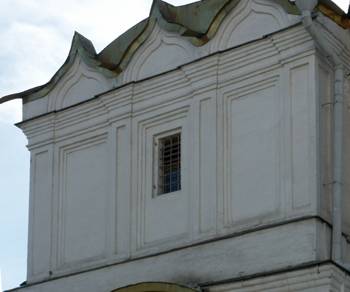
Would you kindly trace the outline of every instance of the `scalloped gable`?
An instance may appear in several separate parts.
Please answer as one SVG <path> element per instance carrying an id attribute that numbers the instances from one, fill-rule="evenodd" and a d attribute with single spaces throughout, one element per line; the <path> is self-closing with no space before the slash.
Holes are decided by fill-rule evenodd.
<path id="1" fill-rule="evenodd" d="M 125 70 L 120 76 L 119 82 L 123 84 L 144 79 L 166 72 L 197 59 L 201 57 L 200 53 L 202 49 L 194 47 L 191 43 L 180 37 L 176 33 L 172 33 L 164 30 L 157 24 L 155 24 L 152 32 L 145 42 L 133 56 Z"/>
<path id="2" fill-rule="evenodd" d="M 154 0 L 151 10 L 149 18 L 141 22 L 133 27 L 115 40 L 98 54 L 98 59 L 112 69 L 119 73 L 125 70 L 131 59 L 136 52 L 150 36 L 153 30 L 155 23 L 158 23 L 159 27 L 165 31 L 181 36 L 195 46 L 200 47 L 208 43 L 216 35 L 221 23 L 225 18 L 242 0 L 203 0 L 181 6 L 175 6 L 160 0 Z M 286 12 L 290 14 L 298 14 L 296 7 L 286 0 L 272 0 L 281 5 Z"/>
<path id="3" fill-rule="evenodd" d="M 72 41 L 71 47 L 67 58 L 65 62 L 48 83 L 43 85 L 23 92 L 14 97 L 11 95 L 3 98 L 10 100 L 16 98 L 22 98 L 25 105 L 23 108 L 23 119 L 28 119 L 50 112 L 59 110 L 91 98 L 97 94 L 104 91 L 110 90 L 113 86 L 116 75 L 115 73 L 101 66 L 101 63 L 96 60 L 97 55 L 92 42 L 77 32 L 75 32 Z"/>
<path id="4" fill-rule="evenodd" d="M 221 22 L 228 12 L 238 4 L 240 0 L 206 0 L 176 7 L 160 0 L 154 0 L 152 6 L 149 18 L 142 21 L 127 31 L 115 40 L 99 53 L 98 58 L 103 63 L 109 68 L 119 73 L 123 72 L 127 67 L 134 55 L 138 50 L 149 38 L 153 31 L 156 23 L 165 31 L 178 34 L 194 45 L 201 46 L 208 42 L 214 35 L 219 26 L 212 23 Z"/>
<path id="5" fill-rule="evenodd" d="M 251 41 L 259 39 L 265 36 L 293 25 L 300 21 L 299 17 L 292 16 L 285 11 L 282 6 L 272 2 L 271 0 L 248 0 L 242 1 L 237 6 L 223 21 L 214 38 L 210 43 L 210 53 L 220 51 L 247 43 Z"/>
<path id="6" fill-rule="evenodd" d="M 272 0 L 247 0 L 243 1 L 226 1 L 226 3 L 230 3 L 231 7 L 226 6 L 225 11 L 225 18 L 220 21 L 220 25 L 215 28 L 217 31 L 210 42 L 203 46 L 196 46 L 196 42 L 191 42 L 192 37 L 184 37 L 180 30 L 171 29 L 168 25 L 165 30 L 165 25 L 157 21 L 153 26 L 152 32 L 133 55 L 127 66 L 119 78 L 119 84 L 125 84 L 130 82 L 137 81 L 164 73 L 205 56 L 237 46 L 262 37 L 290 26 L 300 21 L 298 17 L 287 13 L 284 7 Z M 209 1 L 206 8 L 195 2 L 186 14 L 191 15 L 195 10 L 199 14 L 203 13 L 213 2 Z M 154 10 L 153 14 L 157 15 L 161 11 L 165 10 L 167 14 L 176 15 L 175 7 L 167 7 L 159 6 L 158 12 Z M 201 30 L 210 29 L 198 23 L 196 29 Z M 174 21 L 183 23 L 179 15 Z M 213 6 L 213 10 L 217 16 L 218 12 Z M 190 26 L 190 21 L 185 25 Z"/>
<path id="7" fill-rule="evenodd" d="M 48 95 L 48 112 L 59 110 L 92 98 L 99 93 L 107 91 L 113 88 L 114 81 L 110 78 L 107 78 L 93 67 L 87 65 L 80 56 L 77 56 L 72 66 L 61 79 Z"/>
<path id="8" fill-rule="evenodd" d="M 43 85 L 18 93 L 5 96 L 0 99 L 0 104 L 14 99 L 22 98 L 24 103 L 43 97 L 49 94 L 58 83 L 65 75 L 73 65 L 77 56 L 79 56 L 88 66 L 96 68 L 102 74 L 109 77 L 115 76 L 114 73 L 105 68 L 101 67 L 101 62 L 98 61 L 96 57 L 96 52 L 94 47 L 91 41 L 82 35 L 75 31 L 72 41 L 70 50 L 67 58 L 65 62 L 50 80 L 50 81 Z"/>
<path id="9" fill-rule="evenodd" d="M 227 17 L 238 5 L 242 5 L 242 0 L 204 0 L 181 6 L 176 7 L 160 0 L 154 0 L 150 14 L 148 18 L 133 27 L 118 38 L 98 54 L 97 54 L 90 40 L 77 33 L 73 36 L 72 46 L 66 61 L 48 83 L 19 93 L 13 94 L 0 98 L 0 104 L 13 99 L 20 98 L 26 103 L 47 96 L 55 87 L 72 66 L 77 55 L 81 58 L 86 65 L 107 78 L 116 78 L 115 84 L 121 82 L 117 80 L 119 74 L 125 71 L 135 54 L 144 43 L 148 40 L 154 29 L 156 22 L 162 30 L 177 34 L 197 47 L 203 47 L 212 39 L 216 36 L 218 30 L 221 29 L 222 23 Z M 350 24 L 349 17 L 330 0 L 320 0 L 318 9 L 327 16 L 342 27 L 350 28 Z M 287 0 L 269 0 L 276 3 L 288 14 L 298 14 L 297 7 Z M 211 45 L 210 53 L 214 53 L 213 48 L 221 49 L 233 44 L 237 44 L 237 41 L 227 41 L 227 45 Z M 256 27 L 256 23 L 248 23 L 246 20 L 245 24 L 250 30 L 251 26 Z M 251 22 L 254 18 L 246 15 Z M 197 55 L 204 55 L 200 51 Z M 174 64 L 174 68 L 180 64 Z M 149 76 L 149 72 L 144 76 Z M 257 27 L 259 31 L 262 28 Z"/>

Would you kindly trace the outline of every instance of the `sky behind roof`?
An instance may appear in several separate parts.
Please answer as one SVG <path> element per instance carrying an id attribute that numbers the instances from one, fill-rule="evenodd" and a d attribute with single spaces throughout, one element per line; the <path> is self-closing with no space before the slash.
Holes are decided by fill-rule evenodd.
<path id="1" fill-rule="evenodd" d="M 68 54 L 73 34 L 75 30 L 79 32 L 92 41 L 97 51 L 100 51 L 120 34 L 141 20 L 147 17 L 153 0 L 98 0 L 1 0 L 0 21 L 0 97 L 12 93 L 19 92 L 46 83 L 64 62 Z M 27 142 L 22 132 L 12 124 L 21 120 L 21 101 L 13 101 L 0 105 L 0 271 L 2 271 L 2 282 L 0 278 L 0 288 L 7 289 L 15 287 L 24 281 L 26 277 L 28 206 L 29 182 L 29 154 L 25 147 Z M 342 9 L 347 10 L 350 0 L 337 0 L 336 2 Z M 190 0 L 168 0 L 167 2 L 178 5 L 194 2 Z"/>

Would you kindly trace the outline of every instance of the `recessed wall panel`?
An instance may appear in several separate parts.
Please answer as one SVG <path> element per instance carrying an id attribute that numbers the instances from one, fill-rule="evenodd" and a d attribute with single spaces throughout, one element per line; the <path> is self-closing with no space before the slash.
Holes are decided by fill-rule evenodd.
<path id="1" fill-rule="evenodd" d="M 333 148 L 332 143 L 333 131 L 332 127 L 333 125 L 332 118 L 333 114 L 332 95 L 332 81 L 330 72 L 324 66 L 319 66 L 318 70 L 319 74 L 319 96 L 321 104 L 320 109 L 320 174 L 322 189 L 320 200 L 321 208 L 321 214 L 328 219 L 331 219 L 332 193 L 333 184 L 332 183 L 333 179 L 332 156 Z"/>
<path id="2" fill-rule="evenodd" d="M 130 147 L 130 140 L 128 127 L 124 125 L 116 129 L 117 146 L 116 149 L 116 178 L 114 182 L 116 186 L 116 204 L 115 208 L 116 212 L 114 215 L 116 227 L 115 236 L 115 252 L 118 254 L 128 252 L 130 248 L 130 242 L 129 238 L 130 232 L 130 222 L 129 218 L 130 214 Z"/>
<path id="3" fill-rule="evenodd" d="M 278 118 L 280 110 L 278 98 L 275 93 L 274 87 L 269 87 L 231 100 L 229 114 L 229 160 L 230 170 L 229 183 L 229 187 L 231 199 L 231 214 L 233 222 L 236 222 L 254 219 L 258 219 L 272 213 L 276 212 L 279 205 L 279 183 L 280 179 L 279 174 L 279 147 L 280 143 L 279 130 L 279 122 Z"/>
<path id="4" fill-rule="evenodd" d="M 187 118 L 187 109 L 170 112 L 156 116 L 152 116 L 138 124 L 140 132 L 139 149 L 139 153 L 140 163 L 137 168 L 139 172 L 138 188 L 139 192 L 138 203 L 138 228 L 137 232 L 138 240 L 138 249 L 157 246 L 172 246 L 177 242 L 184 240 L 187 236 L 190 228 L 191 192 L 189 180 L 191 174 L 190 169 L 191 165 L 189 156 L 191 151 Z M 157 145 L 161 137 L 166 137 L 175 133 L 181 133 L 181 189 L 174 192 L 159 194 L 155 191 L 154 178 L 157 174 L 159 163 L 157 152 Z"/>
<path id="5" fill-rule="evenodd" d="M 61 185 L 63 194 L 63 205 L 61 222 L 62 226 L 62 238 L 63 260 L 65 264 L 89 259 L 90 260 L 101 257 L 105 252 L 107 229 L 108 224 L 107 220 L 108 178 L 108 164 L 106 146 L 106 142 L 98 141 L 98 142 L 83 144 L 75 148 L 64 151 L 64 173 L 63 180 Z"/>
<path id="6" fill-rule="evenodd" d="M 309 106 L 311 97 L 310 94 L 309 65 L 302 65 L 291 69 L 290 75 L 291 100 L 292 118 L 292 181 L 293 203 L 293 208 L 301 208 L 310 205 L 311 201 L 310 187 L 309 187 L 312 174 L 311 163 L 311 143 L 312 135 L 310 132 L 311 107 Z"/>
<path id="7" fill-rule="evenodd" d="M 50 158 L 49 151 L 44 151 L 33 155 L 33 173 L 31 201 L 31 210 L 30 215 L 31 219 L 30 224 L 31 236 L 32 242 L 30 242 L 31 250 L 30 256 L 31 262 L 29 269 L 29 273 L 35 275 L 43 275 L 48 276 L 50 268 L 51 244 L 51 177 Z"/>
<path id="8" fill-rule="evenodd" d="M 344 152 L 344 182 L 343 191 L 344 197 L 343 202 L 344 210 L 350 210 L 350 135 L 348 134 L 350 130 L 350 75 L 345 80 L 345 95 L 344 104 L 345 108 L 344 113 L 344 133 L 346 133 L 344 136 L 344 142 L 343 146 Z M 343 231 L 350 235 L 350 212 L 346 211 L 343 214 L 343 219 L 344 225 Z M 350 258 L 350 247 L 348 247 L 348 252 Z"/>
<path id="9" fill-rule="evenodd" d="M 200 119 L 199 127 L 200 141 L 199 149 L 200 154 L 199 167 L 199 208 L 200 214 L 199 227 L 201 233 L 209 232 L 215 230 L 216 226 L 217 205 L 216 186 L 216 118 L 215 114 L 216 106 L 212 99 L 206 99 L 201 101 L 200 102 L 200 111 L 199 115 Z"/>

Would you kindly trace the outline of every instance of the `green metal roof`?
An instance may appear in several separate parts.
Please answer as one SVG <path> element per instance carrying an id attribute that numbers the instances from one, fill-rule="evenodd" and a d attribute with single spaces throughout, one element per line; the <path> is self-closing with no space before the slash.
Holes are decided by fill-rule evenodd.
<path id="1" fill-rule="evenodd" d="M 65 62 L 48 83 L 19 93 L 13 94 L 0 98 L 0 104 L 7 101 L 19 98 L 23 99 L 23 103 L 39 98 L 43 97 L 48 94 L 65 74 L 71 66 L 78 54 L 86 64 L 94 68 L 107 77 L 115 77 L 123 71 L 136 51 L 147 39 L 156 23 L 164 29 L 171 32 L 175 32 L 187 39 L 195 46 L 201 46 L 205 44 L 213 38 L 225 16 L 238 4 L 240 0 L 204 0 L 181 6 L 175 6 L 160 0 L 154 0 L 152 6 L 149 17 L 134 26 L 116 39 L 98 54 L 97 54 L 91 41 L 76 32 L 73 38 L 71 48 L 68 56 Z M 274 0 L 282 6 L 288 14 L 299 14 L 298 10 L 294 4 L 287 0 Z M 329 8 L 339 16 L 346 18 L 345 13 L 330 0 L 320 0 L 320 3 Z"/>

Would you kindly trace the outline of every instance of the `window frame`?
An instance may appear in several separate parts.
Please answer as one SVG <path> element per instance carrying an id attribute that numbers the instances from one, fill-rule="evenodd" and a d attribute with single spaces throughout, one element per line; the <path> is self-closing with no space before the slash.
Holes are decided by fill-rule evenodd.
<path id="1" fill-rule="evenodd" d="M 170 130 L 157 134 L 153 136 L 153 168 L 152 189 L 153 198 L 160 197 L 167 195 L 175 194 L 176 193 L 181 192 L 182 188 L 183 180 L 182 173 L 183 175 L 182 166 L 183 149 L 182 140 L 183 142 L 182 136 L 183 138 L 182 127 Z M 159 182 L 160 174 L 159 176 L 160 160 L 159 154 L 160 140 L 170 137 L 175 135 L 180 135 L 180 189 L 170 192 L 160 193 L 159 186 Z"/>

